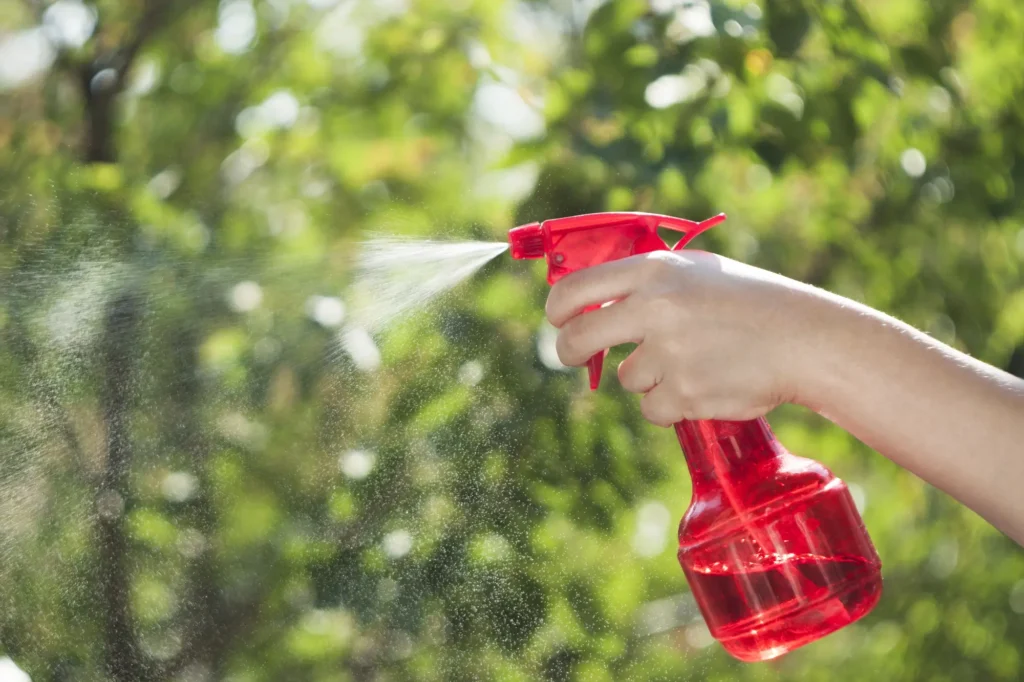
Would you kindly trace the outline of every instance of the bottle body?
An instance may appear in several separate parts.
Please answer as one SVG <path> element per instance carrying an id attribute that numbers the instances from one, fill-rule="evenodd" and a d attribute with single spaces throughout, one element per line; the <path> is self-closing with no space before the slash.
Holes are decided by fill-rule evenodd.
<path id="1" fill-rule="evenodd" d="M 861 618 L 873 608 L 881 594 L 880 562 L 846 485 L 821 464 L 786 452 L 776 441 L 764 419 L 747 422 L 684 422 L 676 426 L 694 479 L 693 499 L 680 525 L 678 558 L 710 631 L 729 653 L 743 661 L 770 660 L 818 639 Z"/>

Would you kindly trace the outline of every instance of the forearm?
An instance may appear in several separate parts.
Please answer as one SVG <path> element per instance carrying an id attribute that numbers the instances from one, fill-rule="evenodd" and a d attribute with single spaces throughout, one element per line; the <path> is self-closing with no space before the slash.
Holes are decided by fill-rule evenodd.
<path id="1" fill-rule="evenodd" d="M 824 330 L 811 335 L 807 352 L 812 359 L 801 400 L 871 447 L 968 506 L 1024 546 L 1024 381 L 959 352 L 890 317 L 850 301 L 825 294 L 815 296 L 813 329 Z"/>

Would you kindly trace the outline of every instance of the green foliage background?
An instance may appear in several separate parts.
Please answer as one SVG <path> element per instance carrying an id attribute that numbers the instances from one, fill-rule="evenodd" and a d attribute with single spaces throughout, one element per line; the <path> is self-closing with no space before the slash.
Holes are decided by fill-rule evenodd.
<path id="1" fill-rule="evenodd" d="M 884 680 L 1014 680 L 1024 678 L 1024 552 L 970 513 L 815 416 L 787 407 L 771 416 L 780 437 L 794 452 L 823 460 L 856 490 L 886 571 L 884 600 L 864 621 L 770 664 L 740 665 L 710 642 L 674 558 L 673 534 L 690 492 L 680 454 L 669 433 L 647 426 L 613 377 L 591 395 L 579 374 L 548 366 L 542 267 L 500 259 L 437 306 L 378 337 L 380 366 L 352 361 L 336 331 L 314 322 L 305 308 L 310 296 L 343 296 L 358 242 L 367 233 L 498 240 L 518 222 L 599 210 L 637 209 L 700 218 L 725 210 L 730 221 L 701 239 L 701 246 L 865 300 L 995 365 L 1024 370 L 1024 44 L 1024 5 L 1000 0 L 850 0 L 530 2 L 523 0 L 100 0 L 86 7 L 98 21 L 83 41 L 65 41 L 30 79 L 3 75 L 30 68 L 9 41 L 53 30 L 72 2 L 0 0 L 0 249 L 0 649 L 38 680 Z M 258 305 L 231 308 L 231 293 L 246 280 L 259 283 Z M 373 461 L 364 478 L 350 464 Z"/>

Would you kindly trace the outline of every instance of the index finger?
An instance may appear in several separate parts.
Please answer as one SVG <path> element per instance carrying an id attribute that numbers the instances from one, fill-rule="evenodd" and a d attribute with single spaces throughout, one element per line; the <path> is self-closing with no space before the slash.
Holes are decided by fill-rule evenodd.
<path id="1" fill-rule="evenodd" d="M 553 286 L 546 303 L 546 315 L 552 325 L 559 328 L 570 319 L 584 311 L 587 307 L 599 305 L 624 298 L 634 292 L 640 280 L 640 268 L 643 262 L 643 254 L 604 263 L 574 272 L 557 281 Z"/>

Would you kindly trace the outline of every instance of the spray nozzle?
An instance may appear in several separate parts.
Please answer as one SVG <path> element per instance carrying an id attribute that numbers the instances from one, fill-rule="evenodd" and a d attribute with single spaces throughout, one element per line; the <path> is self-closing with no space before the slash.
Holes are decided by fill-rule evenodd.
<path id="1" fill-rule="evenodd" d="M 512 257 L 516 259 L 534 259 L 543 258 L 545 254 L 543 230 L 540 223 L 536 222 L 514 228 L 509 233 Z"/>

